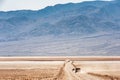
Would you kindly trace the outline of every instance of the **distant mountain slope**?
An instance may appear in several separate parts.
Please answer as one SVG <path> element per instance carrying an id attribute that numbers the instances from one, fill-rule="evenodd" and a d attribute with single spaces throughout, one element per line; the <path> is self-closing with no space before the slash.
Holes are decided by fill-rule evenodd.
<path id="1" fill-rule="evenodd" d="M 21 38 L 28 37 L 32 37 L 50 35 L 56 35 L 54 36 L 63 35 L 79 35 L 94 34 L 103 32 L 104 33 L 120 32 L 120 2 L 118 1 L 109 1 L 111 2 L 103 1 L 93 1 L 89 2 L 77 3 L 59 4 L 54 6 L 49 6 L 41 10 L 35 11 L 26 10 L 14 11 L 4 12 L 0 12 L 0 38 L 2 42 L 2 39 L 8 39 L 8 40 L 12 38 L 17 39 L 23 37 Z"/>
<path id="2" fill-rule="evenodd" d="M 110 2 L 104 1 L 96 1 L 77 3 L 60 4 L 53 6 L 49 6 L 41 10 L 36 11 L 26 10 L 14 11 L 4 12 L 0 12 L 0 56 L 60 56 L 58 55 L 67 56 L 85 56 L 85 55 L 89 56 L 93 55 L 94 56 L 100 55 L 105 56 L 120 56 L 120 0 L 115 0 L 117 1 L 108 1 Z"/>

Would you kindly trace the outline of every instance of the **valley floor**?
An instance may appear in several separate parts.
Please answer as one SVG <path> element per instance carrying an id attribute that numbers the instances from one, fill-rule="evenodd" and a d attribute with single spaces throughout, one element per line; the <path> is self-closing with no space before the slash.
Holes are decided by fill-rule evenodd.
<path id="1" fill-rule="evenodd" d="M 44 61 L 46 60 L 40 61 L 35 60 L 37 61 L 32 60 L 30 61 L 12 60 L 8 59 L 8 61 L 3 60 L 3 58 L 0 58 L 0 80 L 120 80 L 120 63 L 119 59 L 117 60 L 112 61 L 112 60 L 93 60 L 89 61 L 81 60 L 77 60 L 69 61 L 71 60 L 61 61 L 57 61 L 57 59 L 52 61 Z M 105 59 L 107 58 L 102 58 Z M 74 71 L 75 70 L 77 71 Z"/>

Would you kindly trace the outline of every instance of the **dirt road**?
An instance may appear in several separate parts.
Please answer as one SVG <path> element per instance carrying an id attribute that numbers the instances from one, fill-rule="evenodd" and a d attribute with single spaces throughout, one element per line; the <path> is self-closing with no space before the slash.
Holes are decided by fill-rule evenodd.
<path id="1" fill-rule="evenodd" d="M 68 60 L 65 61 L 63 60 L 68 58 L 66 57 L 59 57 L 57 60 L 57 57 L 49 57 L 51 58 L 43 57 L 44 58 L 36 57 L 38 58 L 32 57 L 34 58 L 30 57 L 26 58 L 24 57 L 18 58 L 14 57 L 11 57 L 7 58 L 0 58 L 0 80 L 120 80 L 120 62 L 119 57 L 111 59 L 113 58 L 111 57 L 95 57 L 97 58 L 89 57 L 91 58 L 87 57 L 69 57 Z M 46 61 L 49 60 L 52 59 L 51 61 Z M 43 60 L 47 58 L 47 60 Z M 102 60 L 103 58 L 103 62 Z"/>
<path id="2" fill-rule="evenodd" d="M 81 70 L 83 69 L 79 68 L 75 67 L 75 66 L 72 61 L 67 61 L 69 62 L 65 62 L 65 63 L 60 71 L 61 72 L 65 72 L 61 74 L 66 74 L 64 76 L 59 74 L 58 78 L 55 79 L 58 80 L 120 80 L 120 75 L 119 77 L 108 75 L 101 74 L 99 73 L 100 74 L 91 72 L 85 72 Z M 62 78 L 59 78 L 59 76 L 65 77 L 61 79 Z M 80 69 L 78 72 L 77 69 Z"/>

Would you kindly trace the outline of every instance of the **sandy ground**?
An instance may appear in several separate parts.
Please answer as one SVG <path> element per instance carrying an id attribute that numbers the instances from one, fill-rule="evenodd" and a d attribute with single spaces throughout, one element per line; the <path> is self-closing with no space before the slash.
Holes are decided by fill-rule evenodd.
<path id="1" fill-rule="evenodd" d="M 68 62 L 64 61 L 0 61 L 0 80 L 120 80 L 120 61 L 72 61 Z M 74 72 L 73 70 L 74 68 L 79 70 Z"/>

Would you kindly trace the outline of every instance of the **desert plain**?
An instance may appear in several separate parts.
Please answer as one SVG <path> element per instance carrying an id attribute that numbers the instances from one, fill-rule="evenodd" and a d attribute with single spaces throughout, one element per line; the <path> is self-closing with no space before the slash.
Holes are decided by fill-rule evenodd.
<path id="1" fill-rule="evenodd" d="M 1 57 L 0 60 L 0 80 L 120 80 L 120 57 Z"/>

